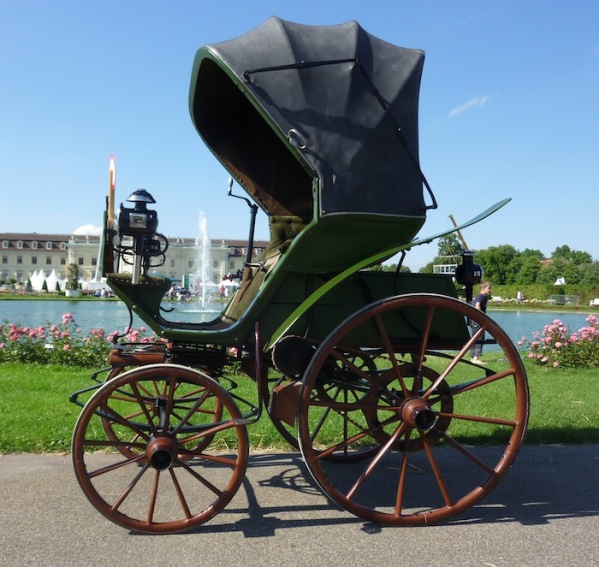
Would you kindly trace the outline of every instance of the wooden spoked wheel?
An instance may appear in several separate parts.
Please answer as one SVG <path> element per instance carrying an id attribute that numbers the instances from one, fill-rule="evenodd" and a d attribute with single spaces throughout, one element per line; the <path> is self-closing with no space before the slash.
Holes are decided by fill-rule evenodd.
<path id="1" fill-rule="evenodd" d="M 140 452 L 136 444 L 140 441 L 141 437 L 139 432 L 132 430 L 124 429 L 116 424 L 111 418 L 101 418 L 101 422 L 105 432 L 109 439 L 115 442 L 115 448 L 126 457 L 136 457 Z M 144 382 L 144 387 L 148 389 L 144 392 L 146 401 L 146 409 L 139 406 L 132 408 L 134 413 L 122 417 L 129 421 L 134 421 L 144 414 L 146 410 L 152 411 L 153 396 L 160 395 L 164 395 L 162 391 L 166 386 L 165 380 L 158 380 L 153 382 L 147 381 Z M 217 424 L 222 418 L 222 403 L 219 398 L 215 398 L 212 409 L 204 408 L 204 412 L 207 417 L 211 411 L 212 414 L 212 421 Z M 129 370 L 137 367 L 114 366 L 109 372 L 105 381 L 109 381 Z M 211 443 L 211 436 L 204 436 L 199 441 L 195 448 L 200 451 Z M 180 457 L 185 460 L 193 458 L 193 454 L 182 454 Z"/>
<path id="2" fill-rule="evenodd" d="M 381 300 L 365 307 L 347 319 L 321 344 L 305 373 L 298 419 L 300 448 L 309 471 L 326 495 L 353 514 L 371 521 L 388 525 L 416 526 L 447 519 L 469 508 L 490 492 L 509 470 L 523 441 L 528 417 L 529 399 L 526 375 L 519 354 L 506 334 L 492 319 L 462 301 L 434 294 L 411 294 Z M 367 393 L 361 398 L 345 402 L 336 401 L 323 394 L 322 384 L 327 382 L 328 370 L 332 361 L 354 373 L 361 384 L 368 383 Z M 365 452 L 365 447 L 375 447 L 365 460 L 344 463 L 332 462 L 325 457 L 337 453 Z M 364 354 L 373 358 L 374 366 L 360 368 L 352 363 L 357 341 L 362 341 Z M 471 364 L 469 354 L 472 344 L 485 340 L 484 366 Z M 482 329 L 470 337 L 468 320 L 476 321 Z"/>
<path id="3" fill-rule="evenodd" d="M 363 402 L 370 391 L 370 384 L 354 371 L 353 366 L 360 371 L 373 371 L 375 367 L 375 362 L 372 355 L 357 351 L 347 353 L 348 359 L 351 363 L 352 369 L 336 360 L 331 359 L 321 373 L 321 378 L 316 385 L 320 399 L 325 400 L 328 407 L 333 407 L 339 404 L 343 404 L 349 406 L 354 405 L 354 411 L 358 412 L 360 418 L 362 418 Z M 266 398 L 266 404 L 271 420 L 281 435 L 292 447 L 299 449 L 296 420 L 292 423 L 288 423 L 278 417 L 272 410 L 270 399 L 272 395 L 272 386 Z M 338 451 L 331 452 L 324 457 L 328 460 L 335 461 L 350 461 L 364 459 L 376 449 L 376 444 L 368 444 L 351 448 L 343 447 Z M 273 386 L 278 386 L 290 384 L 290 380 L 282 376 Z M 347 414 L 347 419 L 352 420 L 351 409 Z M 323 419 L 328 417 L 326 412 Z"/>
<path id="4" fill-rule="evenodd" d="M 140 367 L 121 374 L 104 383 L 89 400 L 80 414 L 73 434 L 72 455 L 76 477 L 86 496 L 98 511 L 115 523 L 135 531 L 150 533 L 165 533 L 186 531 L 209 520 L 231 500 L 243 480 L 248 460 L 249 444 L 246 426 L 232 397 L 215 381 L 206 375 L 187 367 L 170 364 L 159 364 Z M 215 421 L 218 412 L 221 419 Z"/>

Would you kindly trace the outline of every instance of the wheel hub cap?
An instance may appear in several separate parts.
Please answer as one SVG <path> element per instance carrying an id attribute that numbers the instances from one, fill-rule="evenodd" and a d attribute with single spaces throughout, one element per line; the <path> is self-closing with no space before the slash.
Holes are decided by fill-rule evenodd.
<path id="1" fill-rule="evenodd" d="M 411 427 L 415 428 L 422 431 L 426 431 L 433 427 L 436 421 L 436 417 L 434 413 L 430 408 L 428 404 L 424 399 L 418 398 L 409 398 L 402 404 L 401 411 L 401 415 L 404 422 Z"/>
<path id="2" fill-rule="evenodd" d="M 175 441 L 168 437 L 159 437 L 149 442 L 146 451 L 146 456 L 151 466 L 157 470 L 165 470 L 171 467 L 177 454 L 177 445 Z"/>

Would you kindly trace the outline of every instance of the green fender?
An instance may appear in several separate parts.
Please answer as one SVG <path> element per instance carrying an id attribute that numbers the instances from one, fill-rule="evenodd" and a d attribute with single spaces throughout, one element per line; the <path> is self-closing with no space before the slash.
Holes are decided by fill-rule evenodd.
<path id="1" fill-rule="evenodd" d="M 319 288 L 304 300 L 285 320 L 276 330 L 264 347 L 265 352 L 270 350 L 276 343 L 303 314 L 337 285 L 359 270 L 382 261 L 398 253 L 420 245 L 429 243 L 437 239 L 480 222 L 506 205 L 511 199 L 507 198 L 500 201 L 475 217 L 459 226 L 422 239 L 418 238 L 406 244 L 389 249 L 366 258 L 341 272 Z"/>

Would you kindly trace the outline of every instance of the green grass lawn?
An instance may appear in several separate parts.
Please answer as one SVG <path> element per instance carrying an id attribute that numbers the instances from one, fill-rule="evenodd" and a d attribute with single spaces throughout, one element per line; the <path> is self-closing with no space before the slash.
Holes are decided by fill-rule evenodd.
<path id="1" fill-rule="evenodd" d="M 5 363 L 0 363 L 0 453 L 45 452 L 70 452 L 71 436 L 80 408 L 69 402 L 69 394 L 94 384 L 89 377 L 92 372 L 86 369 Z M 566 443 L 574 444 L 599 442 L 599 369 L 557 369 L 541 368 L 527 364 L 531 401 L 530 419 L 526 443 L 533 444 Z M 287 446 L 265 414 L 260 421 L 248 429 L 252 447 L 285 449 Z M 493 391 L 481 388 L 476 402 L 482 412 L 487 407 L 491 410 L 501 401 Z M 238 394 L 252 400 L 256 400 L 256 386 L 250 379 L 240 376 Z"/>

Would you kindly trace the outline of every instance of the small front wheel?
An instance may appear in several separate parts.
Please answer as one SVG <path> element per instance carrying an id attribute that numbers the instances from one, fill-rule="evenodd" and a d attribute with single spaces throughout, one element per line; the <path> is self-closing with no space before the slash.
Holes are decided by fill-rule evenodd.
<path id="1" fill-rule="evenodd" d="M 115 376 L 95 392 L 81 412 L 73 433 L 72 454 L 76 477 L 84 493 L 97 510 L 113 522 L 134 531 L 150 533 L 166 533 L 186 531 L 206 522 L 222 509 L 233 498 L 243 479 L 247 467 L 249 444 L 246 426 L 234 400 L 215 380 L 202 373 L 187 367 L 169 364 L 157 364 L 140 367 Z"/>

